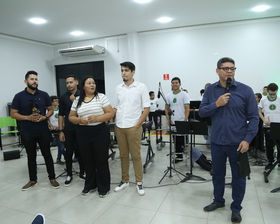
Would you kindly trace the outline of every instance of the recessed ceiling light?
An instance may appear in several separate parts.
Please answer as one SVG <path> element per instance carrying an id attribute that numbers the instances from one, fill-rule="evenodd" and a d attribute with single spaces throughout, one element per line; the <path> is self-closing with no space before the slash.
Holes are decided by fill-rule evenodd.
<path id="1" fill-rule="evenodd" d="M 74 31 L 70 33 L 75 36 L 79 36 L 84 34 L 84 32 L 80 31 Z"/>
<path id="2" fill-rule="evenodd" d="M 252 9 L 252 11 L 259 12 L 265 11 L 266 10 L 270 8 L 269 6 L 263 5 L 259 5 L 261 6 L 257 6 Z"/>
<path id="3" fill-rule="evenodd" d="M 170 22 L 172 19 L 169 17 L 159 17 L 161 18 L 157 19 L 158 22 L 165 23 Z"/>
<path id="4" fill-rule="evenodd" d="M 147 3 L 151 1 L 152 0 L 134 0 L 135 2 L 140 3 Z"/>
<path id="5" fill-rule="evenodd" d="M 31 18 L 29 21 L 35 24 L 42 24 L 46 23 L 46 20 L 45 19 L 37 18 Z"/>

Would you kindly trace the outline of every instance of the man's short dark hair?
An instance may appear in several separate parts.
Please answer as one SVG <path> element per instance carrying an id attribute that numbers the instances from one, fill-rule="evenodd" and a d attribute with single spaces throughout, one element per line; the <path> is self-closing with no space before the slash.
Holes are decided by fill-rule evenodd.
<path id="1" fill-rule="evenodd" d="M 127 62 L 129 61 L 121 63 L 120 62 L 121 67 L 125 67 L 130 69 L 128 70 L 135 71 L 135 65 L 131 62 Z"/>
<path id="2" fill-rule="evenodd" d="M 223 63 L 229 62 L 234 64 L 235 66 L 235 63 L 233 59 L 228 57 L 224 57 L 220 59 L 217 63 L 217 68 L 220 69 Z"/>
<path id="3" fill-rule="evenodd" d="M 176 81 L 174 80 L 178 80 L 178 81 L 181 85 L 181 81 L 180 78 L 176 77 L 175 77 L 173 78 L 172 78 L 171 82 Z"/>
<path id="4" fill-rule="evenodd" d="M 267 87 L 268 92 L 269 90 L 272 91 L 278 91 L 278 85 L 275 83 L 270 83 Z"/>
<path id="5" fill-rule="evenodd" d="M 254 95 L 255 95 L 259 98 L 257 99 L 262 99 L 262 94 L 260 93 L 255 93 Z"/>
<path id="6" fill-rule="evenodd" d="M 57 99 L 58 99 L 58 97 L 54 95 L 52 95 L 51 97 L 50 95 L 51 101 L 52 102 Z"/>
<path id="7" fill-rule="evenodd" d="M 25 80 L 26 80 L 30 77 L 28 76 L 32 74 L 38 76 L 38 73 L 35 71 L 31 70 L 27 72 L 25 76 Z"/>
<path id="8" fill-rule="evenodd" d="M 150 91 L 149 93 L 149 97 L 150 96 L 155 93 L 152 91 Z"/>
<path id="9" fill-rule="evenodd" d="M 65 81 L 66 79 L 72 77 L 70 78 L 75 78 L 73 79 L 78 81 L 77 77 L 74 75 L 68 75 L 67 77 L 66 75 Z"/>

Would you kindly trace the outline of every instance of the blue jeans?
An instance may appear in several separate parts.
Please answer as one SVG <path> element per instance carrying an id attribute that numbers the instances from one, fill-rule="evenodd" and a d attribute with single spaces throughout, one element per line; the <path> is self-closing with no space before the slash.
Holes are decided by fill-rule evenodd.
<path id="1" fill-rule="evenodd" d="M 59 134 L 54 133 L 53 135 L 55 139 L 57 144 L 58 150 L 57 160 L 61 160 L 61 157 L 62 155 L 65 156 L 65 152 L 66 153 L 64 149 L 64 143 L 59 140 Z"/>
<path id="2" fill-rule="evenodd" d="M 246 184 L 246 178 L 239 178 L 238 174 L 237 155 L 237 151 L 238 145 L 232 145 L 228 146 L 218 145 L 212 142 L 211 145 L 212 167 L 212 173 L 213 175 L 212 180 L 214 188 L 214 203 L 220 205 L 225 204 L 224 193 L 225 186 L 226 166 L 227 157 L 228 156 L 232 174 L 232 197 L 233 201 L 230 206 L 231 210 L 235 212 L 239 212 L 242 208 L 241 204 L 243 200 L 245 194 Z"/>

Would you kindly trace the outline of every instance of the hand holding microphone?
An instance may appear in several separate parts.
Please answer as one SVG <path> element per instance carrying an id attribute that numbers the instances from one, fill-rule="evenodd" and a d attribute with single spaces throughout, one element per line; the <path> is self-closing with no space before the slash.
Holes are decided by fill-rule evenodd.
<path id="1" fill-rule="evenodd" d="M 231 95 L 229 92 L 230 87 L 232 82 L 232 80 L 229 76 L 229 78 L 227 78 L 225 92 L 225 94 L 221 95 L 216 102 L 216 107 L 220 107 L 225 105 L 227 104 L 229 100 L 229 96 Z"/>

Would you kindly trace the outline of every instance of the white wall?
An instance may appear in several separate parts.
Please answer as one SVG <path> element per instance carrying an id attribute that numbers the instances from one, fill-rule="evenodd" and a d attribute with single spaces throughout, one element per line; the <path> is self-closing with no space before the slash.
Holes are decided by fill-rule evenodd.
<path id="1" fill-rule="evenodd" d="M 53 46 L 24 40 L 16 38 L 13 38 L 2 35 L 0 35 L 0 66 L 1 70 L 0 79 L 0 91 L 1 89 L 0 98 L 0 117 L 7 116 L 7 103 L 12 101 L 13 98 L 16 93 L 23 90 L 26 86 L 24 83 L 24 79 L 26 72 L 30 70 L 34 70 L 38 72 L 39 82 L 39 88 L 46 91 L 51 92 L 55 92 L 55 84 L 53 64 Z"/>
<path id="2" fill-rule="evenodd" d="M 203 89 L 205 84 L 209 82 L 213 83 L 219 79 L 215 71 L 217 61 L 222 57 L 227 56 L 232 57 L 235 61 L 237 69 L 235 79 L 252 87 L 255 92 L 261 92 L 263 87 L 271 82 L 277 82 L 280 88 L 280 75 L 278 70 L 280 58 L 280 43 L 279 39 L 280 33 L 280 20 L 274 20 L 266 20 L 215 25 L 202 27 L 197 27 L 157 32 L 152 32 L 140 34 L 140 45 L 143 53 L 141 53 L 141 61 L 142 71 L 145 76 L 149 89 L 157 91 L 159 82 L 161 82 L 165 94 L 170 91 L 170 81 L 163 81 L 163 74 L 170 74 L 171 78 L 177 76 L 181 78 L 183 88 L 186 88 L 189 92 L 191 99 L 197 99 L 200 89 Z"/>
<path id="3" fill-rule="evenodd" d="M 38 71 L 40 80 L 39 88 L 46 91 L 50 94 L 56 94 L 54 65 L 104 60 L 105 70 L 105 82 L 106 94 L 113 105 L 116 85 L 122 82 L 119 63 L 139 56 L 139 61 L 136 65 L 136 79 L 146 84 L 149 90 L 157 92 L 160 81 L 165 95 L 170 91 L 170 80 L 163 82 L 162 74 L 170 74 L 171 78 L 177 76 L 182 79 L 182 87 L 188 89 L 191 99 L 197 99 L 199 92 L 207 82 L 215 82 L 218 78 L 215 72 L 217 62 L 221 57 L 228 56 L 235 60 L 237 69 L 235 79 L 251 86 L 255 92 L 261 92 L 264 85 L 275 82 L 280 86 L 280 78 L 278 69 L 280 58 L 280 43 L 279 39 L 280 33 L 280 18 L 254 21 L 223 24 L 199 27 L 186 28 L 140 33 L 137 39 L 134 34 L 116 37 L 95 39 L 52 46 L 23 40 L 0 36 L 0 54 L 1 78 L 0 87 L 1 91 L 0 116 L 6 116 L 6 103 L 11 101 L 14 95 L 25 87 L 23 82 L 25 71 L 33 69 Z M 63 57 L 58 54 L 56 50 L 71 47 L 82 46 L 96 44 L 106 47 L 106 55 L 97 55 L 74 57 Z M 139 51 L 133 54 L 130 50 L 132 44 L 129 36 L 133 36 Z M 161 109 L 165 106 L 161 100 Z"/>

